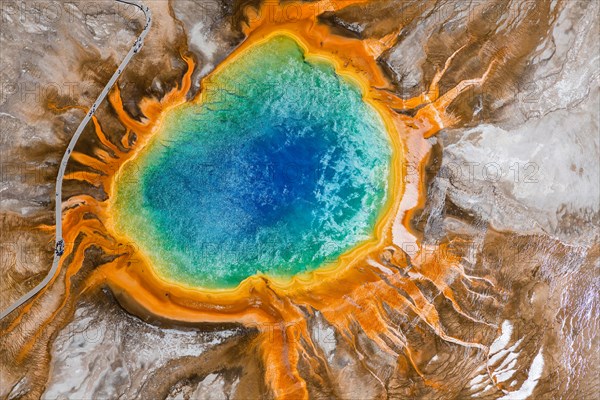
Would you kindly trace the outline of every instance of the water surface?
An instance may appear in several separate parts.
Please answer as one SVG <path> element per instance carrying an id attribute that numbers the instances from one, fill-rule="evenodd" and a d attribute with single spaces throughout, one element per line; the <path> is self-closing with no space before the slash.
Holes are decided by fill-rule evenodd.
<path id="1" fill-rule="evenodd" d="M 335 261 L 339 255 L 371 237 L 375 223 L 386 200 L 391 146 L 383 122 L 375 110 L 364 102 L 357 87 L 338 76 L 330 64 L 307 62 L 297 42 L 285 36 L 277 36 L 262 44 L 256 45 L 210 77 L 201 103 L 180 106 L 169 113 L 160 133 L 135 161 L 126 165 L 116 187 L 115 214 L 117 229 L 132 239 L 150 259 L 160 276 L 191 286 L 212 287 L 231 287 L 257 272 L 285 278 Z"/>

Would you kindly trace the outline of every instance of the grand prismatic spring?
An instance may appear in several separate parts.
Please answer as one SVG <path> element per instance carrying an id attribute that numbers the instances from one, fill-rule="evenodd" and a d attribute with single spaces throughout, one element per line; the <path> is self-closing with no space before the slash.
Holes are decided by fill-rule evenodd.
<path id="1" fill-rule="evenodd" d="M 306 61 L 300 47 L 288 36 L 276 36 L 240 55 L 234 62 L 212 76 L 210 82 L 216 89 L 207 91 L 198 104 L 188 104 L 169 111 L 161 131 L 140 157 L 126 167 L 115 189 L 115 229 L 127 234 L 141 246 L 161 275 L 189 286 L 230 287 L 259 272 L 277 276 L 290 276 L 315 269 L 359 243 L 370 239 L 380 208 L 384 206 L 391 156 L 390 141 L 381 118 L 373 108 L 361 100 L 360 88 L 337 77 L 332 66 L 312 64 Z"/>
<path id="2" fill-rule="evenodd" d="M 47 7 L 2 5 L 1 42 L 3 53 L 1 110 L 2 132 L 2 310 L 43 280 L 57 251 L 58 267 L 47 285 L 0 321 L 0 397 L 10 399 L 465 399 L 593 399 L 600 395 L 598 341 L 599 119 L 598 2 L 590 1 L 313 1 L 159 1 L 136 8 L 126 2 L 99 1 L 94 7 L 68 3 Z M 59 162 L 76 128 L 116 69 L 119 77 L 71 152 L 59 203 L 50 202 Z M 61 208 L 64 251 L 52 248 L 56 228 L 51 218 L 54 206 Z M 136 52 L 124 69 L 117 67 L 131 46 Z"/>

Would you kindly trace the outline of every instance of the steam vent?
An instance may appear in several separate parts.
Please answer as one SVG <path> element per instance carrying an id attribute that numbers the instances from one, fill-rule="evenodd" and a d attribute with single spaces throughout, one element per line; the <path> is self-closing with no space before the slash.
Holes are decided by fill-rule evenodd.
<path id="1" fill-rule="evenodd" d="M 81 2 L 20 0 L 0 3 L 0 215 L 0 399 L 356 400 L 413 399 L 598 399 L 600 393 L 600 2 L 596 0 L 422 0 L 193 0 L 105 0 Z"/>

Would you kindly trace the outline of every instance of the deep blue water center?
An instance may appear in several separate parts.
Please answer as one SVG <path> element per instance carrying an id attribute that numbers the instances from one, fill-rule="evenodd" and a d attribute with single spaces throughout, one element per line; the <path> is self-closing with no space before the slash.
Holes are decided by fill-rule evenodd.
<path id="1" fill-rule="evenodd" d="M 336 259 L 344 252 L 372 237 L 374 225 L 386 200 L 391 148 L 383 122 L 377 112 L 363 101 L 359 89 L 336 74 L 330 64 L 308 62 L 297 42 L 285 36 L 277 36 L 264 43 L 255 45 L 204 81 L 205 87 L 201 103 L 189 103 L 170 111 L 159 133 L 133 162 L 126 165 L 116 187 L 115 217 L 117 229 L 132 239 L 150 259 L 161 277 L 193 287 L 223 288 L 234 287 L 246 278 L 259 272 L 278 277 L 290 277 L 300 272 L 313 270 Z"/>

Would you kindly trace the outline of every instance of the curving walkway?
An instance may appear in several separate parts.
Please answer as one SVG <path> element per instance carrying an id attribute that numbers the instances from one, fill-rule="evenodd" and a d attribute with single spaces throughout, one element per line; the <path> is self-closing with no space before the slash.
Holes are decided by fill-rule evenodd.
<path id="1" fill-rule="evenodd" d="M 122 0 L 114 0 L 118 2 L 134 6 L 140 9 L 144 14 L 146 18 L 146 23 L 143 30 L 134 43 L 132 47 L 127 54 L 86 115 L 78 127 L 71 140 L 62 158 L 56 182 L 55 195 L 55 204 L 56 236 L 55 252 L 52 266 L 45 278 L 31 290 L 13 303 L 5 310 L 0 313 L 0 320 L 25 303 L 46 286 L 54 276 L 58 268 L 60 259 L 64 251 L 64 241 L 62 235 L 62 188 L 63 180 L 69 158 L 76 144 L 84 129 L 96 111 L 131 59 L 141 48 L 144 40 L 151 26 L 152 19 L 150 9 L 145 6 Z"/>

